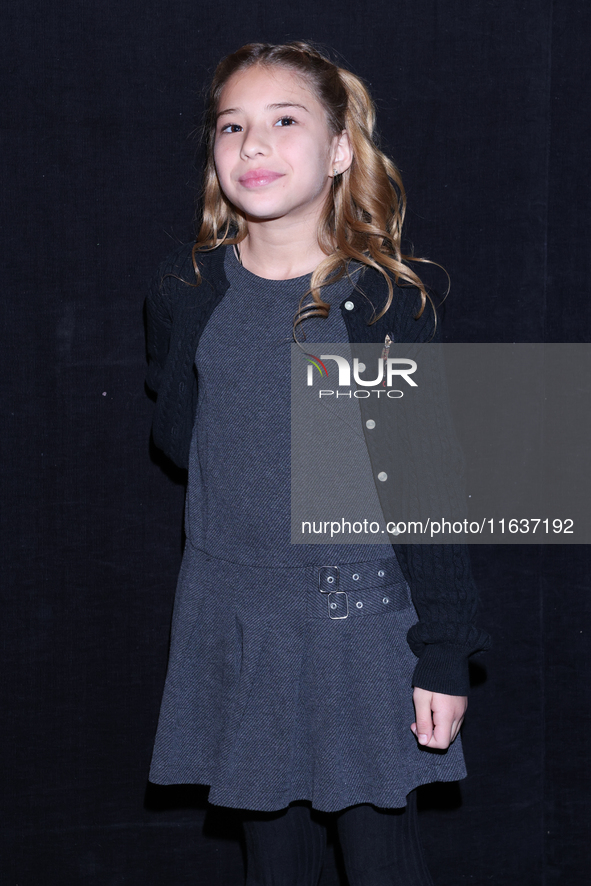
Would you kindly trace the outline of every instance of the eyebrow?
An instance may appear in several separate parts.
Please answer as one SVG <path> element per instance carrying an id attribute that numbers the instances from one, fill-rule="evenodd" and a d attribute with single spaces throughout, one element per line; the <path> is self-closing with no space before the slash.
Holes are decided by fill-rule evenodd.
<path id="1" fill-rule="evenodd" d="M 288 108 L 298 108 L 310 113 L 307 107 L 298 103 L 288 102 L 280 102 L 267 105 L 265 110 L 278 110 Z M 220 118 L 221 116 L 240 113 L 244 109 L 237 107 L 239 108 L 228 108 L 221 111 L 216 115 L 216 119 Z"/>

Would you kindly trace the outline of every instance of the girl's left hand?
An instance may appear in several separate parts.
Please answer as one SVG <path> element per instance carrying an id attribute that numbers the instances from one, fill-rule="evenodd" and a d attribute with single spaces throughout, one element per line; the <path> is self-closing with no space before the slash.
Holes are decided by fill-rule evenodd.
<path id="1" fill-rule="evenodd" d="M 413 694 L 416 720 L 410 728 L 421 746 L 439 749 L 447 749 L 457 736 L 463 721 L 468 701 L 467 696 L 454 696 L 429 691 L 415 687 Z"/>

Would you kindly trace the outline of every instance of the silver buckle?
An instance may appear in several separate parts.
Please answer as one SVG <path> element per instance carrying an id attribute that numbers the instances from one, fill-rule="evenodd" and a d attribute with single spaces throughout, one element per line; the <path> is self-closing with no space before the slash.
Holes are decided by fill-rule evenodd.
<path id="1" fill-rule="evenodd" d="M 328 601 L 328 613 L 330 618 L 335 620 L 348 618 L 349 613 L 348 594 L 345 592 L 335 591 L 337 592 L 329 592 L 327 599 Z M 331 611 L 331 604 L 336 607 L 336 603 L 333 599 L 331 602 L 331 597 L 335 597 L 338 596 L 344 596 L 346 604 L 346 615 L 333 615 Z"/>
<path id="2" fill-rule="evenodd" d="M 330 618 L 336 620 L 348 618 L 349 613 L 348 596 L 346 592 L 338 591 L 339 585 L 340 570 L 338 566 L 326 566 L 318 567 L 319 571 L 319 589 L 320 593 L 327 594 L 328 612 Z M 322 569 L 332 570 L 335 575 L 328 576 L 327 580 L 334 577 L 334 589 L 322 589 Z M 346 604 L 346 615 L 332 615 L 332 608 L 337 608 L 336 596 L 344 596 Z"/>
<path id="3" fill-rule="evenodd" d="M 338 592 L 339 584 L 339 578 L 340 572 L 338 566 L 334 566 L 324 566 L 318 567 L 319 573 L 319 589 L 320 593 L 328 594 Z M 335 587 L 330 589 L 330 590 L 322 588 L 322 570 L 325 569 L 336 570 L 335 581 Z"/>

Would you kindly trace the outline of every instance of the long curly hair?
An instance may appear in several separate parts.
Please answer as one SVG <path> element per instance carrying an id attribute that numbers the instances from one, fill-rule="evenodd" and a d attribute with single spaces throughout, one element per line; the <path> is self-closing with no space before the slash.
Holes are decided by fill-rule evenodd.
<path id="1" fill-rule="evenodd" d="M 327 317 L 331 306 L 321 299 L 322 289 L 349 274 L 352 262 L 371 267 L 383 275 L 389 292 L 385 304 L 370 322 L 375 322 L 388 310 L 393 298 L 392 277 L 397 285 L 417 287 L 421 296 L 421 305 L 417 317 L 421 315 L 430 296 L 420 278 L 408 265 L 408 261 L 434 263 L 429 260 L 402 254 L 401 239 L 406 205 L 406 197 L 399 171 L 391 160 L 379 149 L 375 139 L 375 107 L 368 91 L 361 79 L 349 71 L 334 64 L 309 43 L 299 41 L 279 45 L 256 43 L 246 45 L 224 58 L 217 67 L 211 85 L 203 132 L 206 150 L 206 159 L 201 206 L 201 221 L 193 253 L 193 263 L 198 282 L 201 278 L 195 254 L 226 244 L 238 244 L 248 235 L 247 223 L 243 215 L 227 199 L 221 190 L 214 162 L 216 121 L 221 93 L 231 75 L 255 65 L 284 67 L 302 76 L 325 109 L 330 132 L 335 135 L 347 130 L 352 147 L 353 159 L 350 168 L 334 178 L 319 224 L 318 242 L 326 257 L 311 274 L 309 290 L 303 296 L 294 321 L 294 339 L 297 325 L 308 316 Z M 313 300 L 304 305 L 303 301 L 309 294 Z"/>

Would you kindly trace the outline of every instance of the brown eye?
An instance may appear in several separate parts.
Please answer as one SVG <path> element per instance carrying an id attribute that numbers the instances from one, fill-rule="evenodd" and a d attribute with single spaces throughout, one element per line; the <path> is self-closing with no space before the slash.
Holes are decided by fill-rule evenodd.
<path id="1" fill-rule="evenodd" d="M 280 118 L 275 125 L 277 126 L 279 125 L 283 127 L 284 126 L 289 126 L 295 123 L 296 122 L 293 117 L 285 116 L 281 118 Z"/>

